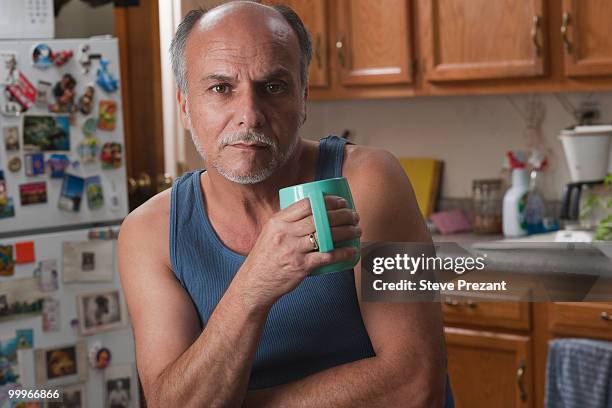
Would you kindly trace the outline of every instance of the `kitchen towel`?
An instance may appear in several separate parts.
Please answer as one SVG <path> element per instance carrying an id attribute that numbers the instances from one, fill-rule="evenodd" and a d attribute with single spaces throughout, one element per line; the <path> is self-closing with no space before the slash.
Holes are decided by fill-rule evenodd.
<path id="1" fill-rule="evenodd" d="M 570 339 L 555 339 L 549 343 L 545 397 L 545 407 L 550 408 L 612 408 L 612 342 L 587 339 Z"/>

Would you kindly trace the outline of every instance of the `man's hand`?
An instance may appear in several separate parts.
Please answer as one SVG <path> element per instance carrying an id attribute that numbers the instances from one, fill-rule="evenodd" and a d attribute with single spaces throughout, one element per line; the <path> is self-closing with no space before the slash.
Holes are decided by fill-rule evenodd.
<path id="1" fill-rule="evenodd" d="M 352 247 L 337 248 L 325 254 L 314 250 L 308 235 L 315 232 L 315 227 L 309 200 L 303 199 L 278 212 L 266 223 L 248 256 L 236 276 L 244 286 L 244 292 L 251 304 L 268 308 L 279 298 L 294 289 L 312 270 L 324 265 L 353 259 L 358 251 Z M 333 241 L 337 242 L 359 238 L 361 234 L 358 215 L 354 210 L 347 208 L 347 202 L 342 197 L 326 196 L 325 201 Z"/>

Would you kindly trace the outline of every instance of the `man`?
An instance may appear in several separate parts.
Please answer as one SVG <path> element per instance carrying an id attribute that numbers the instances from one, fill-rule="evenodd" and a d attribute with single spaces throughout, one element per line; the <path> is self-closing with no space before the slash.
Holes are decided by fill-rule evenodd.
<path id="1" fill-rule="evenodd" d="M 384 150 L 344 145 L 338 138 L 327 138 L 318 143 L 301 139 L 297 132 L 306 119 L 307 73 L 312 48 L 300 19 L 288 8 L 273 8 L 250 2 L 231 2 L 206 12 L 192 10 L 179 26 L 171 49 L 178 88 L 177 97 L 184 126 L 190 130 L 207 171 L 189 173 L 176 181 L 171 191 L 164 191 L 130 214 L 122 226 L 119 241 L 120 274 L 134 328 L 138 369 L 149 407 L 235 406 L 440 407 L 444 399 L 445 358 L 439 305 L 416 303 L 365 303 L 359 298 L 360 264 L 353 270 L 315 277 L 306 277 L 315 267 L 353 258 L 355 251 L 344 247 L 325 254 L 314 250 L 310 236 L 315 230 L 308 199 L 279 210 L 278 189 L 314 180 L 327 173 L 347 177 L 359 215 L 346 207 L 346 202 L 338 197 L 325 197 L 334 242 L 360 237 L 364 241 L 430 241 L 410 185 L 396 159 Z"/>

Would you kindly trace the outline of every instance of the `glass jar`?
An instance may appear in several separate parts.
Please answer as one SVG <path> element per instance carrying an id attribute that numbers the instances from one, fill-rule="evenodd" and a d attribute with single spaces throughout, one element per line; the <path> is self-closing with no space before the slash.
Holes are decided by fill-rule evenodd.
<path id="1" fill-rule="evenodd" d="M 502 233 L 502 179 L 483 179 L 481 180 L 474 180 L 472 187 L 473 197 L 472 195 L 474 212 L 473 225 L 473 232 L 485 234 Z"/>

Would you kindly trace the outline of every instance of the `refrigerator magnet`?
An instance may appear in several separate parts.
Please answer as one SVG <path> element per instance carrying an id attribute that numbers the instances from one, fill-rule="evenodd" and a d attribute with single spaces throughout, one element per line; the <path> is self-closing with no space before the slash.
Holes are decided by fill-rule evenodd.
<path id="1" fill-rule="evenodd" d="M 35 105 L 40 108 L 47 108 L 49 104 L 49 95 L 51 90 L 52 84 L 49 82 L 41 80 L 37 80 L 36 94 Z"/>
<path id="2" fill-rule="evenodd" d="M 18 151 L 20 147 L 19 140 L 19 131 L 18 126 L 4 126 L 3 129 L 3 136 L 4 140 L 5 148 L 7 152 L 14 151 Z"/>
<path id="3" fill-rule="evenodd" d="M 83 133 L 86 137 L 90 137 L 94 135 L 96 131 L 97 127 L 97 123 L 95 119 L 93 118 L 87 118 L 83 123 L 81 127 L 81 129 Z"/>
<path id="4" fill-rule="evenodd" d="M 47 193 L 46 182 L 35 182 L 31 183 L 27 183 L 19 185 L 20 199 L 21 205 L 24 206 L 35 204 L 47 203 Z"/>
<path id="5" fill-rule="evenodd" d="M 55 97 L 56 103 L 49 106 L 49 111 L 56 113 L 76 113 L 77 107 L 74 102 L 75 94 L 76 81 L 71 74 L 67 73 L 63 75 L 61 80 L 57 82 L 53 88 L 53 96 Z"/>
<path id="6" fill-rule="evenodd" d="M 15 215 L 14 205 L 13 198 L 9 196 L 4 204 L 0 204 L 0 219 L 8 218 L 16 216 Z"/>
<path id="7" fill-rule="evenodd" d="M 85 89 L 84 93 L 79 99 L 79 111 L 85 115 L 89 115 L 93 109 L 93 103 L 95 92 L 95 88 L 89 84 Z"/>
<path id="8" fill-rule="evenodd" d="M 0 114 L 6 117 L 18 117 L 24 110 L 20 104 L 11 96 L 8 90 L 8 86 L 2 94 L 2 101 L 0 104 Z"/>
<path id="9" fill-rule="evenodd" d="M 99 104 L 99 109 L 98 128 L 102 130 L 109 131 L 114 131 L 116 124 L 116 117 L 117 105 L 115 101 L 109 100 L 101 100 Z"/>
<path id="10" fill-rule="evenodd" d="M 42 324 L 42 329 L 44 332 L 55 331 L 59 331 L 61 326 L 60 315 L 60 304 L 59 300 L 52 298 L 45 298 L 43 302 L 42 315 L 43 315 Z"/>
<path id="11" fill-rule="evenodd" d="M 8 159 L 8 163 L 7 164 L 9 171 L 14 172 L 12 173 L 18 172 L 21 168 L 22 163 L 20 157 L 18 156 L 13 156 Z"/>
<path id="12" fill-rule="evenodd" d="M 51 178 L 63 178 L 65 173 L 66 169 L 70 166 L 71 162 L 68 156 L 64 154 L 51 154 L 47 160 L 47 165 L 51 172 Z"/>
<path id="13" fill-rule="evenodd" d="M 1 169 L 0 172 L 0 205 L 4 204 L 8 198 L 8 194 L 5 177 L 4 178 L 4 173 Z"/>
<path id="14" fill-rule="evenodd" d="M 40 261 L 38 267 L 34 271 L 34 276 L 38 278 L 41 291 L 46 292 L 54 291 L 58 289 L 59 285 L 58 284 L 59 278 L 58 280 L 59 271 L 58 267 L 57 260 L 54 259 L 50 260 L 46 260 Z"/>
<path id="15" fill-rule="evenodd" d="M 120 143 L 114 142 L 108 142 L 103 145 L 101 152 L 100 158 L 103 169 L 112 169 L 121 167 L 122 157 L 122 148 Z"/>
<path id="16" fill-rule="evenodd" d="M 58 204 L 59 208 L 68 211 L 79 212 L 84 188 L 84 179 L 75 175 L 65 174 L 63 180 Z"/>
<path id="17" fill-rule="evenodd" d="M 109 349 L 105 347 L 104 348 L 99 340 L 90 345 L 88 352 L 88 357 L 90 365 L 94 368 L 101 369 L 108 367 L 112 357 L 112 355 Z"/>
<path id="18" fill-rule="evenodd" d="M 17 58 L 15 53 L 0 53 L 0 84 L 9 85 L 16 84 L 19 80 L 19 74 Z"/>
<path id="19" fill-rule="evenodd" d="M 62 243 L 63 267 L 63 283 L 84 282 L 109 282 L 113 281 L 114 271 L 113 241 L 89 241 L 67 241 Z"/>
<path id="20" fill-rule="evenodd" d="M 15 262 L 13 256 L 13 249 L 12 245 L 0 245 L 0 276 L 12 276 L 14 273 L 14 268 Z"/>
<path id="21" fill-rule="evenodd" d="M 33 47 L 32 54 L 32 62 L 34 66 L 39 69 L 46 69 L 50 67 L 53 63 L 53 52 L 51 48 L 46 44 L 41 43 Z"/>
<path id="22" fill-rule="evenodd" d="M 118 89 L 118 82 L 117 80 L 108 69 L 109 61 L 103 58 L 100 58 L 100 66 L 96 73 L 96 84 L 108 93 L 112 93 Z"/>
<path id="23" fill-rule="evenodd" d="M 100 176 L 92 176 L 85 179 L 85 188 L 88 205 L 89 209 L 93 210 L 101 208 L 104 206 L 104 199 L 101 180 Z"/>
<path id="24" fill-rule="evenodd" d="M 16 329 L 16 349 L 32 349 L 34 344 L 34 332 L 32 328 L 28 329 Z"/>
<path id="25" fill-rule="evenodd" d="M 54 53 L 52 53 L 52 57 L 54 65 L 58 67 L 60 67 L 67 63 L 73 56 L 74 54 L 72 50 L 64 50 Z"/>
<path id="26" fill-rule="evenodd" d="M 24 155 L 25 165 L 25 171 L 27 176 L 36 176 L 45 173 L 45 169 L 44 153 L 29 153 Z"/>
<path id="27" fill-rule="evenodd" d="M 43 302 L 43 317 L 42 321 L 43 325 L 43 331 L 47 332 L 52 331 L 59 331 L 61 326 L 60 315 L 60 305 L 59 300 L 51 298 L 46 298 Z"/>
<path id="28" fill-rule="evenodd" d="M 80 143 L 77 149 L 80 158 L 82 163 L 87 164 L 95 163 L 96 162 L 99 149 L 99 142 L 95 137 L 91 136 L 86 136 Z"/>
<path id="29" fill-rule="evenodd" d="M 62 115 L 58 116 L 44 115 L 25 115 L 23 119 L 23 144 L 24 150 L 33 152 L 50 151 L 70 151 L 70 121 L 68 116 Z"/>
<path id="30" fill-rule="evenodd" d="M 18 151 L 20 147 L 19 140 L 19 131 L 18 126 L 4 126 L 3 129 L 3 136 L 4 140 L 5 148 L 7 152 L 14 151 Z"/>
<path id="31" fill-rule="evenodd" d="M 35 249 L 33 241 L 26 241 L 20 242 L 15 244 L 15 264 L 24 264 L 31 263 L 35 262 Z"/>
<path id="32" fill-rule="evenodd" d="M 21 111 L 26 111 L 34 105 L 36 98 L 36 88 L 32 84 L 25 76 L 22 72 L 19 72 L 19 78 L 17 82 L 6 86 L 10 99 L 18 103 L 21 107 Z"/>

